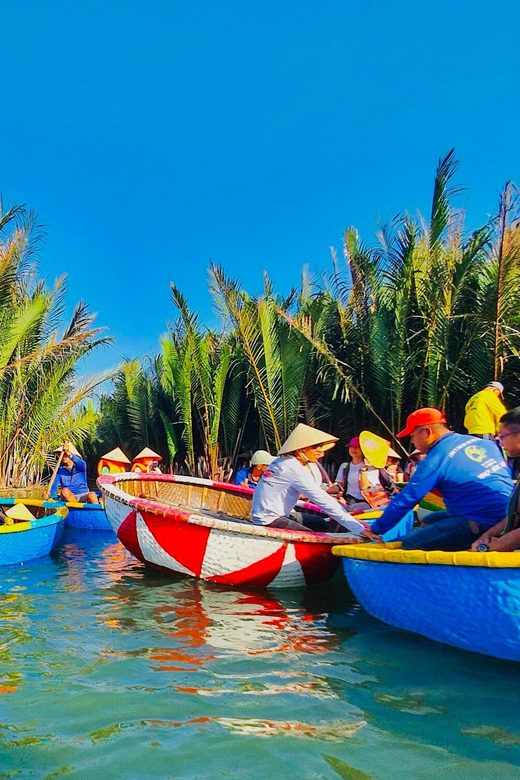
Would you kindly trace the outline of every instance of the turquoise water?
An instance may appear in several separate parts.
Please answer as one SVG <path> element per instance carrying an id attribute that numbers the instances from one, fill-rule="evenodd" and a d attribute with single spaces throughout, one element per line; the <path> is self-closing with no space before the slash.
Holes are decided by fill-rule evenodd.
<path id="1" fill-rule="evenodd" d="M 520 670 L 517 665 L 467 654 L 385 626 L 360 611 L 342 579 L 321 590 L 281 594 L 224 589 L 187 579 L 172 580 L 146 571 L 108 533 L 68 530 L 55 557 L 0 570 L 0 778 L 264 778 L 336 778 L 389 780 L 405 778 L 511 779 L 520 777 Z"/>

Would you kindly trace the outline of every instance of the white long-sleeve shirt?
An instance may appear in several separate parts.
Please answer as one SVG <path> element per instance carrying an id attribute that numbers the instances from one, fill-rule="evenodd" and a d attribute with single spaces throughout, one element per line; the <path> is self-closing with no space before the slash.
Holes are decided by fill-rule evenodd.
<path id="1" fill-rule="evenodd" d="M 307 469 L 292 455 L 278 458 L 272 462 L 262 476 L 255 490 L 252 505 L 252 520 L 255 525 L 268 525 L 279 517 L 288 516 L 302 493 L 306 496 L 329 516 L 353 533 L 357 535 L 365 528 L 332 497 L 317 484 L 312 473 Z"/>

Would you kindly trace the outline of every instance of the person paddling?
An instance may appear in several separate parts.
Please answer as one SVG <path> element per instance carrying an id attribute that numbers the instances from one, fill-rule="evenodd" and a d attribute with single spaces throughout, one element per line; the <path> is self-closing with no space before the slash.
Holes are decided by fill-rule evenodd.
<path id="1" fill-rule="evenodd" d="M 48 498 L 59 490 L 61 500 L 68 502 L 91 503 L 99 503 L 97 494 L 89 489 L 87 482 L 87 468 L 86 463 L 67 439 L 56 452 L 63 453 L 61 457 L 61 463 L 58 468 L 54 480 L 45 493 L 43 498 Z"/>
<path id="2" fill-rule="evenodd" d="M 379 540 L 379 538 L 349 513 L 317 483 L 310 465 L 316 463 L 326 451 L 332 448 L 339 439 L 329 434 L 309 426 L 300 423 L 293 431 L 278 452 L 279 457 L 272 462 L 264 473 L 254 493 L 252 505 L 252 520 L 254 524 L 278 528 L 298 530 L 307 530 L 303 524 L 290 515 L 300 495 L 304 494 L 330 517 L 353 534 L 362 538 Z"/>

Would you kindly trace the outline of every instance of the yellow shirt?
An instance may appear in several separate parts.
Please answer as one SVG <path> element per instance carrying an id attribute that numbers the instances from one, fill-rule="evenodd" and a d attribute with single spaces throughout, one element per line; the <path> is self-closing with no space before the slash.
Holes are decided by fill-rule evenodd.
<path id="1" fill-rule="evenodd" d="M 500 417 L 508 411 L 498 396 L 491 389 L 484 389 L 471 397 L 465 408 L 466 413 L 464 420 L 464 425 L 470 434 L 486 434 L 495 435 L 498 430 Z"/>

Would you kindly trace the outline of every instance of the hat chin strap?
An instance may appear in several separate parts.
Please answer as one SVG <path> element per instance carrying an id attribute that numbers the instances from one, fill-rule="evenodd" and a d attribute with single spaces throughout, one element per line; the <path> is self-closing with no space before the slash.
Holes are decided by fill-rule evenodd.
<path id="1" fill-rule="evenodd" d="M 302 450 L 297 450 L 294 454 L 298 459 L 302 459 L 306 463 L 311 463 L 311 462 Z"/>

